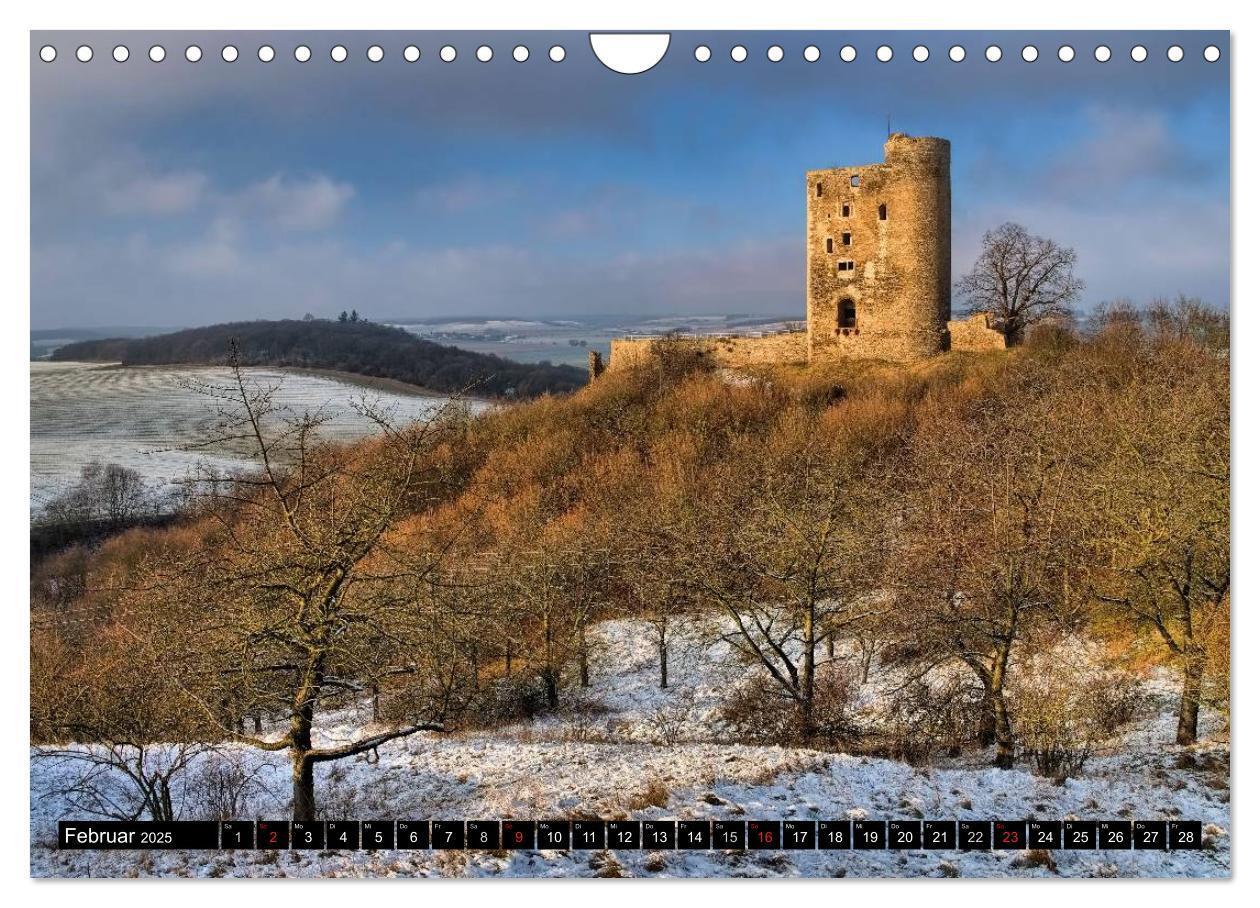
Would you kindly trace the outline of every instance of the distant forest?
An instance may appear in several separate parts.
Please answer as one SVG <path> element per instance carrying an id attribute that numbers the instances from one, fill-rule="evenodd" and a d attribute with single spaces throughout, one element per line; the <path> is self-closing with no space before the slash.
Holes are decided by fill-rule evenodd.
<path id="1" fill-rule="evenodd" d="M 548 364 L 525 364 L 427 341 L 403 329 L 362 321 L 338 321 L 314 319 L 226 323 L 141 338 L 117 338 L 81 341 L 60 346 L 50 357 L 58 361 L 108 361 L 129 365 L 224 364 L 235 340 L 242 365 L 336 370 L 408 383 L 438 392 L 466 391 L 474 396 L 505 397 L 533 397 L 549 392 L 570 392 L 586 384 L 586 372 L 578 367 Z"/>

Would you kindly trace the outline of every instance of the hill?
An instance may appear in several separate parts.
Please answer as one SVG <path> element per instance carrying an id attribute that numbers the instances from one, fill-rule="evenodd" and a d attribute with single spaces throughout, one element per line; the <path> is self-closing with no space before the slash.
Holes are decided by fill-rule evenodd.
<path id="1" fill-rule="evenodd" d="M 404 382 L 438 392 L 454 392 L 469 389 L 474 395 L 532 397 L 551 392 L 570 392 L 584 385 L 587 374 L 577 367 L 522 363 L 426 341 L 400 328 L 364 322 L 338 322 L 327 320 L 259 321 L 218 324 L 147 337 L 82 340 L 59 347 L 50 358 L 59 361 L 106 361 L 134 365 L 221 364 L 227 359 L 232 341 L 236 341 L 243 365 L 337 370 Z"/>

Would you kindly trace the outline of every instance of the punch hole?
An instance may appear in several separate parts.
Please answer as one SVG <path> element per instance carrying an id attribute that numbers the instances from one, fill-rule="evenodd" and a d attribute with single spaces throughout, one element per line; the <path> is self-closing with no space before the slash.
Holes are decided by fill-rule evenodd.
<path id="1" fill-rule="evenodd" d="M 564 47 L 560 45 L 554 45 L 549 50 L 549 57 L 552 62 L 560 63 L 566 58 L 566 51 Z"/>
<path id="2" fill-rule="evenodd" d="M 348 57 L 348 52 L 347 48 L 341 45 L 335 45 L 330 51 L 330 56 L 333 61 L 339 63 L 344 62 Z"/>
<path id="3" fill-rule="evenodd" d="M 264 45 L 259 47 L 257 54 L 260 61 L 264 63 L 268 63 L 273 61 L 275 57 L 275 52 L 274 48 L 268 45 Z"/>
<path id="4" fill-rule="evenodd" d="M 489 62 L 493 57 L 493 49 L 487 45 L 477 47 L 476 54 L 478 61 L 483 62 Z"/>
<path id="5" fill-rule="evenodd" d="M 924 45 L 919 45 L 913 48 L 912 55 L 913 59 L 917 62 L 926 62 L 930 56 L 929 48 Z"/>
<path id="6" fill-rule="evenodd" d="M 225 45 L 221 51 L 221 57 L 224 62 L 232 63 L 236 61 L 239 55 L 236 47 L 232 45 Z"/>
<path id="7" fill-rule="evenodd" d="M 454 61 L 457 57 L 457 51 L 455 47 L 451 45 L 443 45 L 439 51 L 439 58 L 444 62 L 448 63 Z"/>
<path id="8" fill-rule="evenodd" d="M 1148 53 L 1147 49 L 1142 45 L 1135 45 L 1131 50 L 1131 59 L 1135 62 L 1143 62 L 1147 59 Z"/>
<path id="9" fill-rule="evenodd" d="M 1069 45 L 1063 45 L 1058 50 L 1058 57 L 1060 61 L 1065 63 L 1072 62 L 1075 56 L 1075 49 Z"/>
<path id="10" fill-rule="evenodd" d="M 966 51 L 964 47 L 960 45 L 955 45 L 950 48 L 948 53 L 950 60 L 957 63 L 965 60 L 966 56 Z"/>
<path id="11" fill-rule="evenodd" d="M 51 45 L 43 45 L 39 51 L 39 57 L 43 62 L 48 63 L 55 61 L 57 54 L 56 48 Z"/>
<path id="12" fill-rule="evenodd" d="M 93 56 L 93 49 L 88 45 L 81 45 L 76 50 L 76 59 L 80 62 L 85 63 L 90 62 Z"/>
<path id="13" fill-rule="evenodd" d="M 732 48 L 730 54 L 733 61 L 738 63 L 746 61 L 747 55 L 747 49 L 741 45 L 737 45 Z"/>
<path id="14" fill-rule="evenodd" d="M 1026 45 L 1021 52 L 1021 56 L 1024 61 L 1029 63 L 1034 62 L 1039 58 L 1039 52 L 1037 47 L 1033 45 Z"/>
<path id="15" fill-rule="evenodd" d="M 887 45 L 880 45 L 876 51 L 876 57 L 879 62 L 888 62 L 892 60 L 894 55 L 893 49 Z"/>
<path id="16" fill-rule="evenodd" d="M 119 45 L 114 48 L 112 54 L 114 61 L 121 63 L 126 62 L 129 57 L 129 49 L 124 45 Z"/>
<path id="17" fill-rule="evenodd" d="M 421 51 L 416 45 L 409 45 L 404 48 L 403 55 L 405 61 L 413 63 L 418 61 L 421 57 Z"/>
<path id="18" fill-rule="evenodd" d="M 384 57 L 384 50 L 378 45 L 370 45 L 366 52 L 367 59 L 371 62 L 381 62 Z"/>
<path id="19" fill-rule="evenodd" d="M 650 33 L 589 33 L 589 41 L 592 52 L 605 67 L 620 74 L 637 75 L 653 68 L 663 59 L 669 47 L 671 37 L 668 32 Z M 565 58 L 565 48 L 558 46 L 560 57 L 551 56 L 553 61 L 559 62 Z M 557 48 L 552 48 L 553 55 Z"/>
<path id="20" fill-rule="evenodd" d="M 1208 62 L 1217 62 L 1221 56 L 1221 52 L 1219 48 L 1214 45 L 1209 45 L 1204 50 L 1204 59 Z"/>
<path id="21" fill-rule="evenodd" d="M 997 62 L 1001 60 L 1002 56 L 1002 51 L 999 45 L 989 45 L 985 51 L 985 57 L 990 62 Z"/>
<path id="22" fill-rule="evenodd" d="M 164 47 L 160 45 L 154 45 L 149 49 L 148 56 L 151 61 L 157 63 L 164 61 L 166 54 Z"/>
<path id="23" fill-rule="evenodd" d="M 708 62 L 711 58 L 711 52 L 710 48 L 704 45 L 699 45 L 694 50 L 694 57 L 696 61 L 701 63 Z"/>
<path id="24" fill-rule="evenodd" d="M 1108 62 L 1112 55 L 1111 49 L 1106 45 L 1101 45 L 1096 48 L 1094 53 L 1095 59 L 1099 62 Z"/>
<path id="25" fill-rule="evenodd" d="M 777 45 L 774 45 L 767 49 L 767 59 L 771 62 L 780 62 L 784 57 L 784 53 L 783 48 Z"/>
<path id="26" fill-rule="evenodd" d="M 1179 45 L 1171 45 L 1167 51 L 1167 57 L 1170 62 L 1180 62 L 1184 56 L 1184 51 Z"/>
<path id="27" fill-rule="evenodd" d="M 198 45 L 189 45 L 185 50 L 185 59 L 189 62 L 194 63 L 198 62 L 202 59 L 203 53 L 201 49 Z"/>
<path id="28" fill-rule="evenodd" d="M 512 54 L 513 58 L 517 63 L 528 61 L 530 54 L 528 47 L 521 45 L 517 45 L 513 50 Z"/>
<path id="29" fill-rule="evenodd" d="M 808 62 L 817 62 L 821 56 L 821 51 L 817 46 L 809 45 L 803 50 L 803 58 Z"/>
<path id="30" fill-rule="evenodd" d="M 297 62 L 304 63 L 309 61 L 312 56 L 312 52 L 309 46 L 304 45 L 300 45 L 294 49 L 294 57 Z"/>

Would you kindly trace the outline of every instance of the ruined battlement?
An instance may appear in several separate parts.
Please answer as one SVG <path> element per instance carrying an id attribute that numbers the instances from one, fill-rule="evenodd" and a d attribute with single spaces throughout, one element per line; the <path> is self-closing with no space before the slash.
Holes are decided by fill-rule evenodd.
<path id="1" fill-rule="evenodd" d="M 1007 340 L 981 316 L 951 322 L 951 148 L 948 139 L 896 134 L 887 137 L 882 163 L 811 170 L 805 174 L 806 212 L 806 331 L 760 338 L 717 339 L 704 342 L 715 362 L 736 367 L 754 363 L 856 358 L 914 361 L 949 350 L 987 350 L 1004 348 Z M 648 341 L 614 340 L 609 367 L 617 369 L 643 356 Z"/>

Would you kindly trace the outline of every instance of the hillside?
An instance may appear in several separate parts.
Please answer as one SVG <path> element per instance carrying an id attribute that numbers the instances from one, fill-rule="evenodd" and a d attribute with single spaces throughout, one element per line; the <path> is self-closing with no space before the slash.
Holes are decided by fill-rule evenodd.
<path id="1" fill-rule="evenodd" d="M 651 819 L 1185 819 L 1202 821 L 1205 849 L 1192 852 L 754 852 L 299 855 L 280 868 L 254 856 L 163 855 L 141 873 L 211 875 L 390 873 L 401 875 L 678 875 L 1199 876 L 1229 873 L 1229 357 L 1222 331 L 1196 331 L 1197 311 L 1156 312 L 1144 320 L 1120 310 L 1090 333 L 1048 328 L 1017 349 L 989 355 L 950 354 L 910 366 L 851 361 L 737 373 L 716 369 L 685 340 L 660 341 L 641 365 L 607 373 L 578 393 L 441 418 L 356 444 L 299 451 L 300 463 L 274 478 L 256 472 L 210 486 L 181 520 L 43 559 L 31 572 L 32 872 L 42 876 L 129 872 L 52 850 L 50 832 L 84 791 L 143 812 L 124 772 L 100 763 L 117 741 L 195 742 L 197 766 L 177 787 L 182 820 L 215 816 L 219 801 L 196 793 L 207 778 L 239 779 L 233 816 L 585 817 Z M 345 592 L 318 595 L 319 613 L 293 608 L 294 595 L 349 564 Z M 314 654 L 338 670 L 309 710 L 303 671 Z M 261 419 L 259 436 L 269 453 L 296 436 L 291 424 Z"/>
<path id="2" fill-rule="evenodd" d="M 399 328 L 363 322 L 281 320 L 226 323 L 142 338 L 115 338 L 79 341 L 59 347 L 50 357 L 57 361 L 121 362 L 126 365 L 223 364 L 233 341 L 237 343 L 243 365 L 337 370 L 399 381 L 441 392 L 467 391 L 478 396 L 534 397 L 544 393 L 573 391 L 585 384 L 586 375 L 579 367 L 518 363 L 498 357 L 433 343 Z"/>

